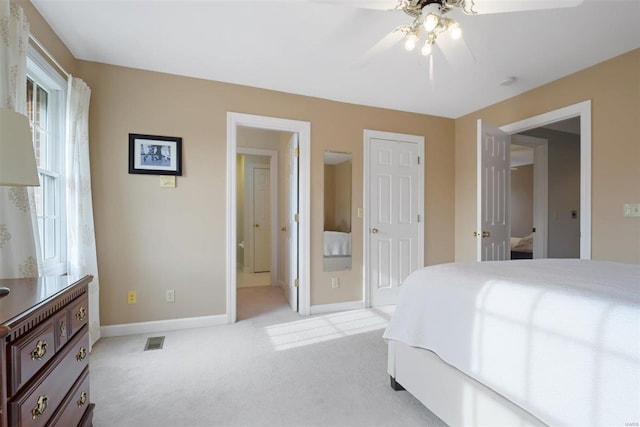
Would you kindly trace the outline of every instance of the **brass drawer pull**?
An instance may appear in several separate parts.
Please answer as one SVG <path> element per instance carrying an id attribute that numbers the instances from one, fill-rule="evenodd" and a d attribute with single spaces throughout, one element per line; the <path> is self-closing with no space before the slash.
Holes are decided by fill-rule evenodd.
<path id="1" fill-rule="evenodd" d="M 35 405 L 31 411 L 33 420 L 40 416 L 43 415 L 47 408 L 48 401 L 48 397 L 47 395 L 43 395 L 38 398 L 36 406 Z"/>
<path id="2" fill-rule="evenodd" d="M 81 306 L 75 316 L 76 318 L 77 319 L 81 321 L 85 319 L 86 315 L 86 310 L 85 308 Z"/>
<path id="3" fill-rule="evenodd" d="M 45 355 L 47 351 L 47 345 L 46 341 L 39 340 L 36 345 L 36 346 L 31 352 L 31 359 L 34 360 L 41 360 Z"/>
<path id="4" fill-rule="evenodd" d="M 66 337 L 67 335 L 67 331 L 66 322 L 65 320 L 61 320 L 60 323 L 60 336 L 62 337 Z"/>
<path id="5" fill-rule="evenodd" d="M 77 406 L 81 407 L 82 406 L 87 402 L 88 393 L 85 391 L 83 391 L 80 396 L 80 398 L 77 402 Z"/>
<path id="6" fill-rule="evenodd" d="M 77 361 L 81 361 L 85 359 L 87 354 L 86 350 L 84 347 L 80 347 L 78 354 L 76 355 L 76 359 Z"/>

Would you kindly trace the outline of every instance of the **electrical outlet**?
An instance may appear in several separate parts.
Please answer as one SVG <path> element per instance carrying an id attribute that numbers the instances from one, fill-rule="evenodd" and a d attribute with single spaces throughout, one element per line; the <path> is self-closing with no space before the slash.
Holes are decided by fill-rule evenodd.
<path id="1" fill-rule="evenodd" d="M 331 281 L 332 288 L 339 288 L 340 286 L 339 278 L 337 277 L 333 277 L 332 276 Z"/>
<path id="2" fill-rule="evenodd" d="M 129 291 L 127 295 L 127 303 L 130 304 L 136 304 L 137 302 L 137 292 L 133 291 Z"/>
<path id="3" fill-rule="evenodd" d="M 175 301 L 175 290 L 166 290 L 166 302 L 169 303 L 174 303 Z"/>

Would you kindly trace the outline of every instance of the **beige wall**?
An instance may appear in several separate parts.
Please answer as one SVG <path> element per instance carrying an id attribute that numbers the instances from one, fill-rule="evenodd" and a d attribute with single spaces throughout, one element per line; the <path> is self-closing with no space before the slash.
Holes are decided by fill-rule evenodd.
<path id="1" fill-rule="evenodd" d="M 622 218 L 622 210 L 624 203 L 640 203 L 640 169 L 638 165 L 640 157 L 640 50 L 635 50 L 518 96 L 478 111 L 455 120 L 455 261 L 469 261 L 475 259 L 475 239 L 472 235 L 476 222 L 476 120 L 481 118 L 499 126 L 504 125 L 587 100 L 592 102 L 592 259 L 640 263 L 640 218 Z"/>
<path id="2" fill-rule="evenodd" d="M 230 111 L 307 121 L 311 122 L 311 305 L 362 300 L 362 268 L 341 274 L 341 288 L 331 289 L 330 273 L 322 272 L 323 184 L 323 156 L 325 150 L 353 152 L 353 200 L 362 208 L 363 128 L 425 136 L 426 141 L 425 196 L 425 262 L 429 265 L 453 260 L 453 202 L 454 122 L 450 119 L 366 107 L 234 85 L 94 63 L 79 61 L 80 76 L 92 87 L 90 139 L 98 255 L 101 278 L 101 312 L 103 325 L 221 314 L 225 312 L 225 269 L 226 113 Z M 183 175 L 175 189 L 159 188 L 159 177 L 127 174 L 127 138 L 129 132 L 183 137 Z M 353 265 L 362 265 L 362 219 L 353 224 Z M 176 302 L 170 305 L 164 302 L 165 289 L 176 289 Z M 138 290 L 138 304 L 126 305 L 127 290 Z"/>

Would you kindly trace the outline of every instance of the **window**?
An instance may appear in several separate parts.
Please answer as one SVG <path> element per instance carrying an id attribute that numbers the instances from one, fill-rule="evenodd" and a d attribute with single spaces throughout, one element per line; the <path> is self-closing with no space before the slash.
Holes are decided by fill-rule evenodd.
<path id="1" fill-rule="evenodd" d="M 48 275 L 64 274 L 66 270 L 66 262 L 65 187 L 64 183 L 65 163 L 65 98 L 66 82 L 31 46 L 28 53 L 27 70 L 26 107 L 33 133 L 33 140 L 41 187 L 34 187 L 36 211 L 43 264 L 43 274 Z"/>

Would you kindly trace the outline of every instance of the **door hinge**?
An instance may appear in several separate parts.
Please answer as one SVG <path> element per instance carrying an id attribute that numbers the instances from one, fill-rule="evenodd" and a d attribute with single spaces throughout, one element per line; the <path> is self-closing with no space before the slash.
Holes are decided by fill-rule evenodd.
<path id="1" fill-rule="evenodd" d="M 299 156 L 299 148 L 295 148 L 294 151 L 294 157 L 298 158 Z"/>
<path id="2" fill-rule="evenodd" d="M 420 214 L 418 214 L 417 217 L 417 221 L 419 224 L 421 217 L 420 219 Z"/>
<path id="3" fill-rule="evenodd" d="M 299 279 L 295 279 L 294 282 L 294 287 L 297 288 L 299 287 Z"/>
<path id="4" fill-rule="evenodd" d="M 420 156 L 417 156 L 417 164 L 420 165 Z"/>
<path id="5" fill-rule="evenodd" d="M 294 215 L 294 222 L 299 222 L 299 215 L 300 214 L 296 213 Z"/>

